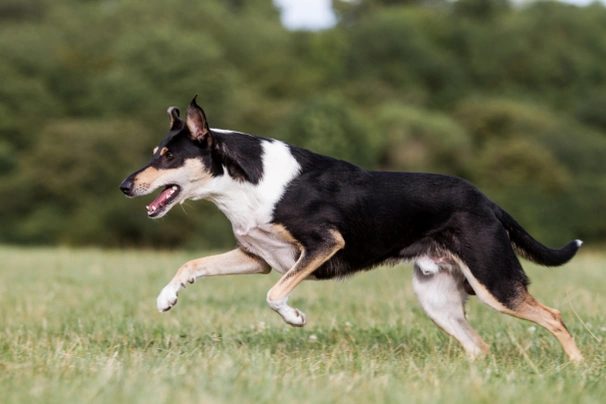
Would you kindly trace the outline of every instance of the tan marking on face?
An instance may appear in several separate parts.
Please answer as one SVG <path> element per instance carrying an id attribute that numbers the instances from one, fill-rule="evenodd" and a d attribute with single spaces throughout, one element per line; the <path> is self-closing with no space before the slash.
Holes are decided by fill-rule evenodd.
<path id="1" fill-rule="evenodd" d="M 187 159 L 182 167 L 175 169 L 177 172 L 179 178 L 174 181 L 181 184 L 192 183 L 196 183 L 195 187 L 199 189 L 203 187 L 211 179 L 211 175 L 207 167 L 203 164 L 201 160 L 197 159 Z"/>
<path id="2" fill-rule="evenodd" d="M 142 185 L 147 184 L 148 186 L 152 184 L 161 174 L 160 170 L 150 166 L 138 174 L 135 179 L 135 185 Z"/>
<path id="3" fill-rule="evenodd" d="M 160 154 L 161 156 L 168 152 L 169 151 L 167 147 L 163 147 L 163 148 L 160 152 Z"/>
<path id="4" fill-rule="evenodd" d="M 153 187 L 154 189 L 160 186 L 171 184 L 179 184 L 183 185 L 197 182 L 198 188 L 204 185 L 210 177 L 208 171 L 204 166 L 202 162 L 196 159 L 189 159 L 180 167 L 169 169 L 158 169 L 152 166 L 148 167 L 137 175 L 134 181 L 136 185 L 144 187 Z M 159 184 L 154 186 L 154 182 L 162 182 Z"/>
<path id="5" fill-rule="evenodd" d="M 158 150 L 158 147 L 155 147 L 153 150 L 153 155 L 155 155 Z"/>

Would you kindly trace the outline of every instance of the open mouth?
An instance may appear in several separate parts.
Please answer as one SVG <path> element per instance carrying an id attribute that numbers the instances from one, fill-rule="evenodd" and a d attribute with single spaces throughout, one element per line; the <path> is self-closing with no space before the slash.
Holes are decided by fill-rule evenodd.
<path id="1" fill-rule="evenodd" d="M 151 204 L 147 206 L 147 211 L 148 217 L 152 218 L 157 217 L 166 212 L 168 208 L 177 197 L 180 193 L 181 190 L 179 186 L 175 185 L 168 185 L 156 198 Z"/>

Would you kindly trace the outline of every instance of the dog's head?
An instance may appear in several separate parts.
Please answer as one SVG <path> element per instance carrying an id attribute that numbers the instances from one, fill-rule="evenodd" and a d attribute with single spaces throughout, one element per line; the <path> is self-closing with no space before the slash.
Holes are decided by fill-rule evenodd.
<path id="1" fill-rule="evenodd" d="M 154 149 L 152 158 L 145 166 L 130 175 L 121 183 L 120 188 L 126 196 L 131 198 L 151 193 L 159 188 L 164 188 L 158 196 L 147 208 L 148 218 L 159 218 L 163 216 L 175 205 L 183 202 L 187 199 L 199 199 L 203 197 L 204 187 L 213 176 L 213 166 L 211 154 L 212 136 L 204 112 L 196 103 L 196 96 L 188 107 L 185 122 L 180 118 L 179 110 L 175 107 L 170 107 L 168 111 L 170 122 L 170 130 L 158 146 Z"/>

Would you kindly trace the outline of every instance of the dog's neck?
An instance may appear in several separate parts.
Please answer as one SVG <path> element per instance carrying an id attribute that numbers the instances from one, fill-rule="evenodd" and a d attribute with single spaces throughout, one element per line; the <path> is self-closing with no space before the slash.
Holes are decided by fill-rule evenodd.
<path id="1" fill-rule="evenodd" d="M 290 151 L 289 147 L 284 143 L 273 140 L 261 139 L 263 173 L 257 184 L 231 176 L 228 169 L 224 166 L 224 174 L 211 179 L 205 189 L 205 193 L 202 197 L 213 202 L 226 216 L 230 221 L 235 234 L 240 235 L 245 234 L 252 229 L 266 224 L 271 223 L 275 205 L 281 198 L 288 184 L 299 174 L 301 167 Z"/>

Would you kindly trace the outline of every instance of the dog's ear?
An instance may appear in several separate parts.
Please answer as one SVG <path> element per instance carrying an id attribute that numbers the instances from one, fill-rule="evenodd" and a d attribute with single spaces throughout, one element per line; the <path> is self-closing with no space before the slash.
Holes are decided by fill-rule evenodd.
<path id="1" fill-rule="evenodd" d="M 169 116 L 170 122 L 170 131 L 183 129 L 185 123 L 183 121 L 180 117 L 180 112 L 178 108 L 176 107 L 169 107 L 167 111 Z"/>
<path id="2" fill-rule="evenodd" d="M 196 103 L 197 94 L 192 100 L 187 110 L 186 124 L 191 134 L 193 140 L 201 141 L 208 137 L 210 133 L 210 130 L 206 118 L 204 111 Z"/>

